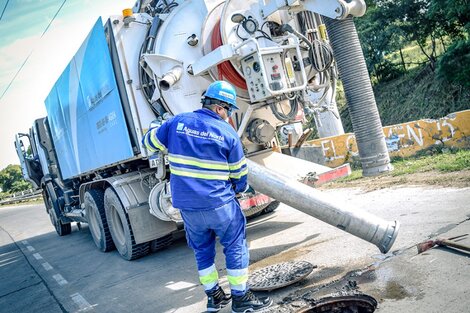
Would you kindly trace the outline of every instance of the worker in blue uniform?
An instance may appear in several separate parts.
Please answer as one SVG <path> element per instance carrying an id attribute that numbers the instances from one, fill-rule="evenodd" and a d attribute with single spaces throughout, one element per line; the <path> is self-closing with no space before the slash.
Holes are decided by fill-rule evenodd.
<path id="1" fill-rule="evenodd" d="M 202 108 L 193 112 L 180 114 L 170 119 L 157 128 L 151 128 L 143 138 L 143 143 L 147 149 L 153 152 L 158 149 L 167 154 L 171 172 L 170 181 L 173 206 L 180 210 L 184 222 L 188 245 L 194 250 L 200 279 L 208 297 L 207 310 L 215 313 L 232 301 L 232 312 L 260 312 L 273 303 L 269 297 L 257 297 L 247 288 L 249 257 L 246 239 L 246 221 L 235 194 L 246 191 L 248 171 L 241 141 L 232 126 L 227 122 L 233 111 L 239 109 L 236 103 L 236 92 L 232 85 L 224 81 L 216 81 L 209 86 L 202 99 Z M 214 263 L 216 252 L 216 235 L 224 248 L 228 280 L 231 288 L 231 295 L 227 295 L 218 284 L 218 272 Z"/>

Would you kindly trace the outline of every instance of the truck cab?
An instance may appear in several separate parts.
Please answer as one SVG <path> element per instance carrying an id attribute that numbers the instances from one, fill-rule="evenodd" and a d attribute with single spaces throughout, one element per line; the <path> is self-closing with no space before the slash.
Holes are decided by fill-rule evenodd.
<path id="1" fill-rule="evenodd" d="M 46 161 L 44 150 L 44 148 L 39 144 L 41 140 L 38 133 L 38 128 L 44 125 L 45 118 L 41 118 L 36 120 L 31 128 L 29 129 L 29 133 L 20 133 L 16 134 L 14 143 L 17 154 L 20 161 L 23 177 L 32 184 L 34 189 L 40 189 L 43 176 L 48 173 L 47 167 L 42 165 L 47 163 L 43 161 Z"/>

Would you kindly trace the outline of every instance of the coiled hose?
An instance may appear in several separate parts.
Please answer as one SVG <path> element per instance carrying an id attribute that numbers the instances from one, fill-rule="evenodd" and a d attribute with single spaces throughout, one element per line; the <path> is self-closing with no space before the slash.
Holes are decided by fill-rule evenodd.
<path id="1" fill-rule="evenodd" d="M 247 90 L 246 80 L 238 73 L 230 61 L 225 61 L 216 66 L 219 73 L 219 79 L 227 79 L 231 83 L 240 89 Z M 223 44 L 222 37 L 220 29 L 220 19 L 214 27 L 211 38 L 211 46 L 212 50 L 216 49 Z"/>
<path id="2" fill-rule="evenodd" d="M 373 176 L 393 169 L 390 160 L 375 99 L 365 61 L 353 19 L 349 17 L 343 20 L 336 20 L 325 17 L 324 19 L 333 49 L 339 72 L 343 84 L 358 148 L 364 176 Z"/>

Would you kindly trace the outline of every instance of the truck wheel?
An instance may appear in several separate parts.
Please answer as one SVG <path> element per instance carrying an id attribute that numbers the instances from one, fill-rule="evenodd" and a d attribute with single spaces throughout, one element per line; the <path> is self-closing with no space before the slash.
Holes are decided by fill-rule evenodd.
<path id="1" fill-rule="evenodd" d="M 150 251 L 152 252 L 156 252 L 164 249 L 170 246 L 173 242 L 173 234 L 171 233 L 169 234 L 154 240 L 150 242 Z"/>
<path id="2" fill-rule="evenodd" d="M 58 216 L 56 211 L 57 211 L 54 206 L 58 204 L 53 205 L 51 198 L 48 196 L 47 198 L 51 207 L 52 208 L 48 211 L 51 222 L 59 236 L 63 236 L 67 235 L 71 233 L 71 223 L 63 223 Z"/>
<path id="3" fill-rule="evenodd" d="M 149 242 L 138 244 L 136 244 L 131 226 L 129 220 L 128 215 L 125 211 L 121 202 L 118 196 L 113 189 L 109 188 L 105 190 L 104 199 L 104 205 L 110 232 L 117 250 L 124 259 L 129 260 L 133 260 L 139 258 L 148 254 L 150 247 Z"/>
<path id="4" fill-rule="evenodd" d="M 42 193 L 43 201 L 45 205 L 47 214 L 51 208 L 51 201 L 49 201 L 49 199 L 46 189 L 45 191 L 45 187 L 43 187 Z"/>
<path id="5" fill-rule="evenodd" d="M 92 236 L 94 242 L 98 249 L 103 252 L 107 252 L 115 249 L 113 239 L 110 233 L 104 207 L 104 191 L 97 189 L 93 189 L 86 192 L 84 196 L 84 203 L 90 232 Z"/>
<path id="6" fill-rule="evenodd" d="M 269 213 L 274 211 L 279 207 L 280 203 L 280 202 L 276 200 L 272 202 L 263 210 L 263 213 Z"/>

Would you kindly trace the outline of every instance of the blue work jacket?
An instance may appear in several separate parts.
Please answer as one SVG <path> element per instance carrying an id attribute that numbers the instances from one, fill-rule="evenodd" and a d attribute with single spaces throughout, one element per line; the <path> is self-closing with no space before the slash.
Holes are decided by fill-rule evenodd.
<path id="1" fill-rule="evenodd" d="M 150 129 L 143 139 L 143 143 L 148 150 L 153 152 L 158 149 L 168 153 L 168 158 L 171 173 L 170 182 L 173 207 L 185 210 L 213 209 L 222 206 L 234 198 L 236 193 L 244 191 L 247 185 L 247 165 L 240 140 L 234 129 L 214 112 L 207 109 L 201 109 L 190 113 L 182 113 L 170 119 L 157 128 Z"/>

